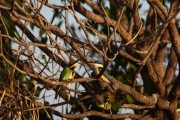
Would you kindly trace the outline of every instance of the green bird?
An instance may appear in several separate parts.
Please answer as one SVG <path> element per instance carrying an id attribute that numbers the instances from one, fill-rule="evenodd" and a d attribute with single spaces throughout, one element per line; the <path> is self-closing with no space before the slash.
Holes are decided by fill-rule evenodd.
<path id="1" fill-rule="evenodd" d="M 70 64 L 65 67 L 61 73 L 59 80 L 60 81 L 67 81 L 73 79 L 74 75 L 73 72 L 74 74 L 74 69 L 77 65 L 78 60 L 75 61 L 71 62 L 70 63 Z M 62 85 L 61 85 L 57 87 L 55 98 L 56 99 L 58 95 L 59 90 L 62 88 Z M 70 90 L 70 85 L 72 84 L 68 83 L 68 87 Z M 68 96 L 70 97 L 70 93 Z"/>
<path id="2" fill-rule="evenodd" d="M 104 67 L 103 66 L 99 60 L 98 59 L 97 63 L 94 64 L 94 66 L 95 74 L 98 75 L 102 69 L 100 69 Z M 105 71 L 101 77 L 101 78 L 104 82 L 111 83 L 109 80 L 110 80 L 110 77 L 106 71 Z"/>

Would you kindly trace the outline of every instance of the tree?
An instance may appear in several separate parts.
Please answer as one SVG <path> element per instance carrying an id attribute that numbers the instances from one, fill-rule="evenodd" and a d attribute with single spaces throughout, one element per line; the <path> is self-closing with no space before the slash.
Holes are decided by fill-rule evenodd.
<path id="1" fill-rule="evenodd" d="M 0 3 L 0 60 L 0 88 L 1 100 L 0 98 L 1 119 L 10 119 L 14 118 L 23 119 L 53 119 L 53 115 L 63 118 L 74 119 L 88 118 L 89 120 L 94 119 L 123 119 L 127 118 L 138 119 L 169 119 L 178 120 L 180 116 L 179 112 L 180 78 L 179 70 L 180 54 L 179 18 L 177 16 L 179 12 L 179 0 L 166 1 L 160 0 L 147 0 L 149 7 L 145 20 L 140 14 L 142 5 L 138 0 L 93 0 L 67 0 L 57 1 L 53 3 L 49 0 L 39 0 L 35 1 L 29 0 L 25 1 L 21 0 L 1 0 Z M 67 66 L 73 60 L 78 60 L 78 67 L 74 70 L 75 74 L 74 78 L 67 81 L 58 81 L 60 75 L 63 68 Z M 63 86 L 58 93 L 60 101 L 54 100 L 54 92 L 50 92 L 50 97 L 53 102 L 47 102 L 46 91 L 55 91 L 59 85 Z M 123 108 L 128 108 L 134 111 L 134 113 L 120 113 Z M 101 69 L 96 67 L 100 61 Z M 71 88 L 66 87 L 67 84 L 72 84 Z M 104 81 L 105 77 L 111 82 Z M 64 105 L 66 105 L 66 112 L 64 109 Z M 70 93 L 70 100 L 67 99 Z M 60 110 L 55 108 L 60 106 Z M 45 11 L 45 15 L 41 13 Z"/>

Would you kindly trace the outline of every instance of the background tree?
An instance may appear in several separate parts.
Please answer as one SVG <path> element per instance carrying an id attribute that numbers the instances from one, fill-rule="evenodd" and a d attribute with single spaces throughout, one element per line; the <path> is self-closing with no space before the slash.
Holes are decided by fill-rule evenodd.
<path id="1" fill-rule="evenodd" d="M 138 119 L 171 119 L 176 120 L 180 118 L 179 111 L 180 79 L 179 69 L 180 57 L 179 19 L 178 16 L 180 0 L 165 1 L 161 0 L 146 0 L 150 6 L 144 19 L 140 16 L 141 4 L 138 0 L 69 0 L 55 1 L 39 0 L 35 1 L 31 0 L 0 0 L 0 92 L 0 99 L 1 119 L 10 119 L 14 118 L 23 119 L 53 119 L 53 114 L 62 118 L 75 119 L 87 118 L 90 119 L 123 119 L 127 118 Z M 76 72 L 75 79 L 57 82 L 63 68 L 69 64 L 71 60 L 79 60 L 78 65 L 74 71 Z M 60 97 L 56 101 L 54 98 L 56 88 L 60 85 L 64 86 L 58 93 Z M 121 113 L 122 108 L 127 108 L 132 109 L 135 113 Z M 99 72 L 95 71 L 98 62 L 102 63 Z M 71 90 L 66 87 L 67 83 L 72 83 Z M 110 82 L 104 82 L 105 76 L 105 72 Z M 69 101 L 68 99 L 69 90 L 71 94 Z M 52 102 L 47 102 L 49 97 Z"/>

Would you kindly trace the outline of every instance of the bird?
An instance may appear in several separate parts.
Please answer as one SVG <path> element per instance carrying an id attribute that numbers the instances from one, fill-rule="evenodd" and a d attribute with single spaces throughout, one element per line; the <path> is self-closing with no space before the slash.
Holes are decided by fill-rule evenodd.
<path id="1" fill-rule="evenodd" d="M 75 76 L 74 71 L 75 67 L 76 67 L 79 60 L 74 61 L 70 62 L 70 64 L 65 67 L 61 73 L 59 79 L 59 81 L 68 81 L 74 78 L 74 74 Z M 62 85 L 61 85 L 57 87 L 56 92 L 55 99 L 57 99 L 58 93 L 62 87 Z M 68 87 L 70 90 L 71 83 L 68 83 Z M 70 100 L 70 94 L 68 94 L 68 100 Z"/>
<path id="2" fill-rule="evenodd" d="M 97 63 L 94 64 L 94 71 L 97 76 L 100 72 L 101 68 L 103 68 L 103 66 L 98 59 Z M 110 80 L 110 77 L 106 71 L 105 71 L 100 78 L 105 82 L 110 83 L 112 83 L 108 80 Z"/>
<path id="3" fill-rule="evenodd" d="M 96 102 L 96 106 L 97 106 L 105 110 L 110 110 L 114 101 L 115 97 L 115 95 L 109 92 L 105 92 L 107 93 L 101 94 L 101 96 L 104 100 L 104 103 L 100 103 Z"/>

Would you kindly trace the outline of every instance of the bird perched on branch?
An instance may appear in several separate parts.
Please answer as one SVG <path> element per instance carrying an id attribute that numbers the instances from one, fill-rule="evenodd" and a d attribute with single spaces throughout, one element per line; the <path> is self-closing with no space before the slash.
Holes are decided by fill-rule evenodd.
<path id="1" fill-rule="evenodd" d="M 111 93 L 107 92 L 105 94 L 101 94 L 101 97 L 105 100 L 103 101 L 105 102 L 101 103 L 96 102 L 96 106 L 97 106 L 105 110 L 110 110 L 114 101 L 115 97 L 115 95 Z"/>
<path id="2" fill-rule="evenodd" d="M 75 74 L 74 73 L 74 69 L 77 65 L 78 60 L 70 62 L 70 64 L 65 67 L 61 73 L 59 80 L 60 81 L 68 81 L 74 78 Z M 56 99 L 58 95 L 59 90 L 62 88 L 62 85 L 61 85 L 57 87 L 55 98 Z M 68 89 L 70 89 L 71 85 L 71 83 L 68 83 Z M 68 94 L 68 100 L 70 100 L 70 94 Z"/>
<path id="3" fill-rule="evenodd" d="M 98 75 L 99 74 L 101 69 L 104 67 L 100 62 L 98 59 L 97 63 L 94 64 L 95 69 L 94 67 L 95 70 L 95 74 Z M 104 72 L 100 78 L 105 82 L 110 83 L 112 83 L 108 80 L 110 80 L 110 77 L 106 71 L 104 71 Z"/>

